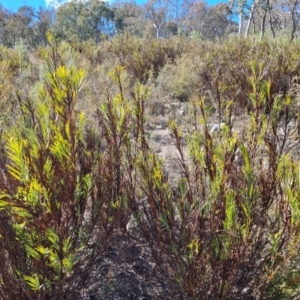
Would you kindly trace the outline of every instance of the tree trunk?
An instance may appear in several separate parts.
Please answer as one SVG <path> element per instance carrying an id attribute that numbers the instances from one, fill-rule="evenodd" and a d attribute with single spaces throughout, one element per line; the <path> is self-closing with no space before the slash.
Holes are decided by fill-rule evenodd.
<path id="1" fill-rule="evenodd" d="M 263 18 L 262 16 L 261 29 L 260 40 L 262 40 L 264 36 L 265 32 L 265 27 L 266 17 L 267 11 L 264 11 Z"/>
<path id="2" fill-rule="evenodd" d="M 294 39 L 296 30 L 297 22 L 294 15 L 295 13 L 298 2 L 298 0 L 296 0 L 294 3 L 294 4 L 293 8 L 291 12 L 292 22 L 293 25 L 292 26 L 291 41 Z"/>
<path id="3" fill-rule="evenodd" d="M 255 6 L 255 2 L 253 2 L 250 12 L 249 20 L 248 20 L 246 29 L 245 34 L 245 38 L 247 38 L 249 33 L 251 23 L 253 18 L 253 14 Z"/>
<path id="4" fill-rule="evenodd" d="M 242 11 L 239 15 L 239 26 L 238 35 L 240 38 L 242 34 L 243 20 L 243 16 Z"/>

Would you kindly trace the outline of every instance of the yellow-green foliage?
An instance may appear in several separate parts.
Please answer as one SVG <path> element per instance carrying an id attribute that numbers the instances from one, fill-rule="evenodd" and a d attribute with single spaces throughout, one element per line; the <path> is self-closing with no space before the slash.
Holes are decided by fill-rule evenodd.
<path id="1" fill-rule="evenodd" d="M 231 129 L 230 124 L 225 124 L 219 133 L 210 133 L 207 111 L 203 100 L 198 103 L 202 128 L 199 132 L 195 130 L 189 138 L 189 156 L 193 164 L 189 166 L 186 162 L 180 143 L 180 136 L 176 123 L 171 126 L 176 141 L 183 173 L 183 178 L 179 187 L 180 192 L 178 200 L 174 203 L 175 209 L 163 211 L 164 203 L 157 196 L 158 206 L 162 211 L 161 228 L 174 228 L 169 231 L 163 230 L 161 241 L 168 237 L 169 241 L 164 250 L 170 259 L 174 253 L 173 249 L 181 249 L 181 254 L 172 258 L 182 267 L 177 271 L 182 275 L 177 275 L 182 281 L 183 287 L 193 299 L 235 299 L 240 296 L 259 295 L 268 290 L 272 296 L 284 295 L 288 298 L 288 293 L 284 294 L 279 288 L 284 286 L 289 290 L 298 271 L 290 267 L 290 259 L 298 256 L 295 251 L 290 251 L 290 246 L 297 247 L 295 241 L 299 236 L 298 215 L 299 217 L 298 194 L 299 161 L 293 161 L 289 152 L 284 151 L 287 140 L 278 140 L 276 129 L 280 122 L 288 122 L 292 113 L 291 100 L 275 101 L 268 116 L 264 115 L 266 92 L 261 92 L 260 97 L 253 99 L 255 109 L 255 113 L 250 112 L 251 122 L 246 130 L 246 135 L 244 139 Z M 175 211 L 179 213 L 179 226 L 182 230 L 179 235 L 174 227 Z M 284 285 L 276 275 L 279 270 L 291 281 L 285 279 Z M 286 117 L 279 116 L 278 111 L 287 111 Z M 273 280 L 274 276 L 278 285 L 275 290 Z M 223 110 L 221 115 L 225 116 L 229 113 Z M 149 176 L 156 175 L 149 169 Z M 239 273 L 243 278 L 243 282 L 239 281 Z M 259 286 L 260 291 L 250 287 Z M 264 159 L 263 166 L 259 159 Z M 164 195 L 164 202 L 168 198 Z"/>
<path id="2" fill-rule="evenodd" d="M 77 211 L 83 205 L 82 201 L 87 201 L 91 186 L 90 172 L 81 175 L 77 174 L 78 161 L 80 153 L 78 147 L 82 140 L 82 124 L 77 125 L 74 113 L 74 106 L 83 76 L 83 72 L 63 65 L 54 65 L 57 61 L 51 57 L 56 52 L 49 52 L 46 57 L 49 69 L 45 86 L 40 91 L 39 98 L 33 108 L 29 100 L 22 103 L 22 118 L 16 127 L 7 132 L 5 139 L 8 158 L 7 170 L 14 186 L 1 189 L 1 210 L 2 216 L 9 216 L 10 220 L 7 224 L 11 229 L 15 237 L 15 247 L 23 248 L 23 254 L 18 258 L 19 262 L 11 265 L 5 275 L 5 283 L 17 275 L 20 280 L 24 280 L 37 295 L 46 295 L 54 282 L 58 282 L 73 271 L 72 264 L 79 259 L 74 257 L 80 246 L 73 237 L 80 237 L 80 216 L 83 212 Z M 13 249 L 9 251 L 2 239 L 1 255 L 5 257 L 5 250 L 8 258 L 17 254 Z M 22 289 L 19 294 L 15 293 L 16 297 L 22 297 Z M 8 296 L 2 291 L 3 300 Z M 1 235 L 5 236 L 1 227 Z"/>
<path id="3" fill-rule="evenodd" d="M 16 49 L 10 53 L 7 48 L 0 48 L 1 96 L 3 113 L 10 117 L 10 110 L 6 104 L 19 104 L 13 126 L 5 127 L 5 134 L 1 136 L 0 209 L 0 299 L 41 299 L 78 297 L 74 287 L 76 273 L 91 264 L 112 245 L 115 232 L 124 232 L 124 239 L 130 239 L 127 228 L 128 221 L 133 219 L 138 236 L 147 243 L 158 270 L 163 276 L 170 296 L 181 293 L 182 299 L 236 299 L 240 298 L 273 299 L 290 299 L 297 294 L 299 275 L 299 236 L 300 222 L 299 189 L 299 158 L 296 152 L 299 117 L 296 100 L 298 91 L 297 87 L 288 95 L 293 77 L 297 84 L 300 68 L 297 55 L 300 44 L 296 41 L 290 44 L 231 39 L 220 43 L 213 43 L 187 39 L 161 40 L 140 40 L 125 34 L 96 45 L 89 43 L 87 49 L 73 48 L 66 43 L 59 44 L 49 36 L 49 45 L 30 55 L 32 62 L 27 61 L 24 48 Z M 148 89 L 136 81 L 147 83 L 161 100 L 167 94 L 191 103 L 194 127 L 187 137 L 173 119 L 169 125 L 177 151 L 181 174 L 177 186 L 172 185 L 165 171 L 165 164 L 150 147 L 145 126 L 145 100 L 149 101 Z M 231 119 L 232 114 L 244 121 L 242 130 L 235 131 Z M 211 132 L 210 121 L 216 118 L 216 110 L 219 122 L 224 121 L 217 132 Z M 288 129 L 292 122 L 296 124 L 294 130 Z"/>
<path id="4" fill-rule="evenodd" d="M 119 197 L 120 186 L 115 187 L 109 173 L 105 173 L 99 178 L 99 170 L 104 170 L 103 165 L 110 167 L 114 162 L 110 155 L 110 151 L 102 154 L 97 146 L 97 138 L 91 133 L 87 134 L 84 128 L 84 114 L 75 112 L 75 106 L 84 76 L 84 72 L 63 62 L 63 50 L 52 40 L 51 46 L 44 54 L 48 69 L 44 83 L 39 92 L 37 100 L 25 99 L 21 104 L 21 114 L 16 125 L 6 133 L 4 139 L 7 163 L 1 183 L 0 196 L 0 212 L 1 216 L 0 235 L 0 255 L 3 262 L 1 266 L 2 283 L 0 291 L 1 299 L 45 299 L 54 292 L 61 296 L 67 291 L 62 291 L 64 283 L 77 268 L 87 262 L 93 260 L 105 244 L 99 228 L 107 228 L 104 234 L 107 240 L 119 209 L 115 204 Z M 99 243 L 99 250 L 91 250 L 80 255 L 86 248 L 92 236 L 95 244 Z M 18 289 L 12 288 L 16 279 L 19 283 Z M 98 237 L 93 233 L 97 227 Z M 118 123 L 122 120 L 118 114 Z"/>

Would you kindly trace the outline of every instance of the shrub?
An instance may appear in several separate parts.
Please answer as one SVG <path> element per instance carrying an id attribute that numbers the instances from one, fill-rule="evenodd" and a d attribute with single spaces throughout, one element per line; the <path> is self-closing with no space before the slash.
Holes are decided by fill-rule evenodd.
<path id="1" fill-rule="evenodd" d="M 65 298 L 74 294 L 81 288 L 79 281 L 75 287 L 73 283 L 83 268 L 88 267 L 99 254 L 103 252 L 118 222 L 121 208 L 121 200 L 120 177 L 116 178 L 114 170 L 119 170 L 115 149 L 120 146 L 107 141 L 111 146 L 110 150 L 103 152 L 102 138 L 92 130 L 87 130 L 84 126 L 84 115 L 76 113 L 74 108 L 84 75 L 83 71 L 67 65 L 63 60 L 65 48 L 61 48 L 53 41 L 51 45 L 44 53 L 48 68 L 44 84 L 41 88 L 37 99 L 21 99 L 21 116 L 14 127 L 4 137 L 7 166 L 1 173 L 0 186 L 0 249 L 1 299 L 50 299 L 57 296 Z M 104 122 L 104 127 L 109 125 Z"/>
<path id="2" fill-rule="evenodd" d="M 171 40 L 142 39 L 138 39 L 126 33 L 121 35 L 116 36 L 108 46 L 108 51 L 114 54 L 118 59 L 120 66 L 126 66 L 130 74 L 131 74 L 137 79 L 144 83 L 148 81 L 149 74 L 151 70 L 156 78 L 160 70 L 168 61 L 173 61 L 181 52 L 184 46 Z"/>
<path id="3" fill-rule="evenodd" d="M 147 240 L 154 256 L 173 282 L 173 295 L 181 291 L 182 298 L 201 299 L 263 299 L 265 292 L 272 282 L 279 270 L 289 270 L 289 263 L 293 257 L 298 257 L 296 241 L 299 233 L 299 214 L 298 197 L 299 167 L 290 152 L 291 147 L 288 127 L 295 116 L 290 97 L 283 98 L 275 98 L 269 107 L 269 115 L 265 114 L 270 84 L 261 83 L 266 88 L 257 93 L 257 86 L 255 81 L 250 95 L 252 110 L 249 114 L 249 122 L 245 123 L 244 134 L 233 131 L 230 119 L 232 112 L 232 101 L 222 106 L 221 116 L 227 121 L 218 132 L 211 133 L 208 121 L 210 110 L 202 100 L 195 105 L 195 130 L 188 139 L 189 156 L 184 155 L 183 137 L 179 128 L 173 121 L 170 125 L 182 170 L 182 177 L 176 189 L 170 186 L 161 161 L 155 155 L 145 151 L 140 151 L 140 158 L 136 162 L 141 178 L 136 190 L 145 203 L 141 205 L 135 193 L 129 196 L 129 202 L 141 233 Z"/>
<path id="4" fill-rule="evenodd" d="M 147 47 L 140 41 L 125 35 L 104 45 L 119 57 L 123 67 L 115 67 L 110 76 L 116 87 L 105 86 L 101 77 L 99 88 L 97 74 L 105 74 L 109 63 L 96 67 L 91 65 L 92 60 L 81 60 L 81 53 L 74 57 L 67 43 L 58 44 L 50 39 L 50 46 L 39 51 L 44 60 L 43 82 L 37 82 L 32 93 L 17 93 L 20 113 L 13 126 L 1 137 L 0 208 L 0 298 L 5 299 L 43 299 L 80 297 L 84 279 L 81 272 L 90 268 L 114 244 L 115 232 L 123 233 L 126 241 L 147 243 L 159 282 L 165 293 L 162 297 L 189 299 L 261 299 L 291 298 L 296 295 L 299 276 L 299 168 L 297 142 L 299 131 L 297 103 L 299 69 L 294 53 L 289 60 L 286 54 L 298 48 L 297 42 L 291 45 L 292 50 L 287 49 L 285 44 L 277 45 L 233 40 L 219 44 L 190 41 L 190 51 L 180 57 L 175 41 L 148 41 Z M 161 73 L 162 78 L 172 75 L 167 89 L 181 92 L 186 90 L 190 99 L 192 129 L 188 136 L 183 133 L 186 129 L 170 120 L 170 127 L 177 150 L 181 172 L 177 186 L 171 185 L 164 163 L 150 147 L 145 126 L 145 99 L 148 93 L 144 86 L 137 84 L 133 90 L 125 70 L 145 82 L 152 70 L 154 78 L 166 63 L 169 49 L 171 62 Z M 98 95 L 104 99 L 88 118 L 91 122 L 87 124 L 84 114 L 77 109 L 98 100 Z M 96 71 L 87 79 L 91 92 L 82 94 L 83 71 L 73 66 L 80 61 L 84 69 Z M 245 111 L 241 131 L 234 130 L 231 116 L 237 113 L 237 109 Z M 3 63 L 2 68 L 12 75 L 13 88 L 19 85 L 7 63 Z M 216 131 L 211 130 L 210 120 L 214 118 L 216 110 L 219 118 Z M 292 98 L 289 94 L 291 76 L 294 81 Z M 194 50 L 199 54 L 194 63 L 191 58 Z M 26 76 L 21 80 L 27 84 L 30 80 Z M 131 232 L 128 228 L 129 224 L 135 228 Z M 203 97 L 196 101 L 197 94 Z"/>
<path id="5" fill-rule="evenodd" d="M 176 57 L 174 63 L 166 65 L 162 70 L 155 84 L 154 92 L 171 95 L 180 100 L 189 100 L 193 98 L 205 97 L 212 107 L 217 111 L 220 103 L 224 101 L 233 101 L 236 112 L 242 113 L 247 109 L 251 109 L 251 102 L 248 96 L 252 89 L 251 77 L 255 73 L 259 81 L 272 82 L 268 101 L 272 102 L 277 95 L 287 95 L 292 84 L 292 80 L 295 76 L 299 76 L 300 69 L 296 54 L 299 49 L 299 43 L 296 41 L 290 44 L 283 42 L 278 43 L 265 41 L 261 42 L 254 42 L 233 38 L 231 38 L 219 43 L 206 42 L 202 41 L 185 41 L 186 48 L 182 55 Z"/>

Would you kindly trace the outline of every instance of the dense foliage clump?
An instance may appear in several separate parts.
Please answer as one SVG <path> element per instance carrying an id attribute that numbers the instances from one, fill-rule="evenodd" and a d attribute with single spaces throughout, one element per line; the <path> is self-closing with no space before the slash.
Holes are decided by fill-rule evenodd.
<path id="1" fill-rule="evenodd" d="M 300 45 L 298 41 L 251 41 L 233 37 L 219 42 L 205 41 L 187 36 L 174 36 L 168 39 L 143 39 L 126 33 L 98 41 L 62 41 L 49 33 L 44 46 L 30 51 L 21 43 L 9 50 L 5 45 L 0 48 L 1 93 L 0 182 L 0 299 L 83 299 L 90 296 L 113 299 L 120 279 L 108 270 L 107 261 L 120 245 L 124 257 L 115 260 L 116 265 L 127 258 L 138 275 L 137 291 L 127 282 L 125 299 L 143 297 L 178 299 L 292 299 L 299 295 L 299 230 L 300 226 L 299 171 L 299 85 L 300 67 L 297 56 Z M 152 145 L 151 128 L 156 121 L 160 125 L 167 121 L 171 144 L 176 148 L 178 170 L 175 175 Z M 101 267 L 92 290 L 86 287 L 91 283 L 87 278 L 97 265 Z M 129 256 L 140 245 L 151 264 L 143 268 L 142 254 Z M 159 104 L 165 110 L 170 107 L 169 115 L 156 109 Z M 185 105 L 185 111 L 179 114 L 176 108 Z M 147 282 L 153 283 L 151 292 L 146 290 Z"/>

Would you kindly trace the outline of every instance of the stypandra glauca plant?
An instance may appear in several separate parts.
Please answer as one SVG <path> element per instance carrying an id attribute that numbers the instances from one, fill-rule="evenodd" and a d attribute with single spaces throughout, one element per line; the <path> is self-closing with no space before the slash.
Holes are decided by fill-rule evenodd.
<path id="1" fill-rule="evenodd" d="M 294 121 L 295 115 L 291 98 L 276 96 L 270 101 L 271 82 L 265 82 L 255 74 L 256 70 L 254 65 L 252 77 L 248 80 L 252 86 L 252 91 L 249 96 L 250 107 L 240 132 L 232 127 L 233 103 L 229 101 L 222 103 L 222 116 L 225 121 L 215 133 L 211 129 L 211 109 L 205 103 L 205 98 L 194 104 L 194 116 L 200 124 L 187 139 L 188 155 L 183 145 L 183 136 L 179 127 L 173 120 L 170 124 L 182 171 L 177 187 L 171 187 L 163 167 L 163 162 L 150 150 L 145 147 L 135 161 L 138 170 L 136 190 L 139 196 L 129 194 L 128 199 L 140 232 L 148 242 L 155 258 L 159 262 L 170 289 L 183 299 L 267 299 L 271 296 L 270 288 L 276 286 L 284 289 L 288 284 L 279 285 L 280 280 L 276 275 L 280 272 L 293 279 L 300 278 L 292 275 L 290 265 L 299 253 L 299 177 L 300 165 L 292 153 L 296 143 L 297 127 Z M 291 279 L 289 286 L 293 283 Z"/>
<path id="2" fill-rule="evenodd" d="M 12 129 L 8 131 L 4 138 L 6 161 L 6 168 L 1 170 L 0 191 L 0 299 L 66 299 L 75 295 L 82 288 L 79 273 L 82 274 L 104 250 L 117 224 L 120 213 L 121 189 L 120 185 L 118 155 L 116 149 L 119 145 L 113 145 L 111 150 L 103 151 L 104 137 L 97 131 L 85 128 L 84 115 L 76 112 L 75 107 L 84 77 L 84 72 L 71 65 L 71 50 L 65 43 L 59 45 L 49 36 L 50 45 L 44 49 L 43 55 L 47 66 L 47 72 L 36 99 L 19 99 L 22 113 Z M 107 140 L 106 145 L 112 144 Z M 109 170 L 115 170 L 111 174 Z"/>

